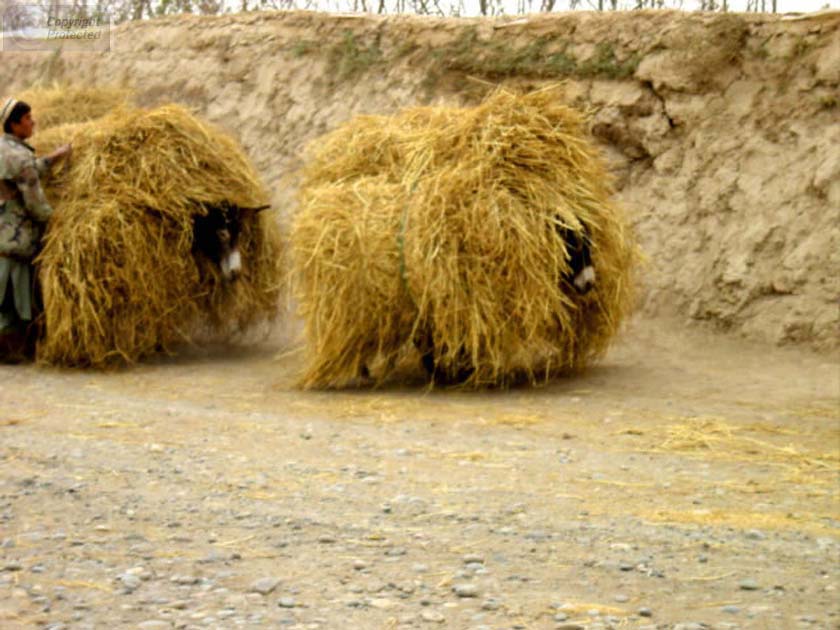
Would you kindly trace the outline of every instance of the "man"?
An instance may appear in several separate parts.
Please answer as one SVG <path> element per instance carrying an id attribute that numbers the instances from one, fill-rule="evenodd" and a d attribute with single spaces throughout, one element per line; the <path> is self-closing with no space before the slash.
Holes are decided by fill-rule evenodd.
<path id="1" fill-rule="evenodd" d="M 3 132 L 0 142 L 0 362 L 15 362 L 25 359 L 32 349 L 33 335 L 29 328 L 33 318 L 33 306 L 35 294 L 33 261 L 38 252 L 43 228 L 53 211 L 46 199 L 39 180 L 56 161 L 70 154 L 71 145 L 64 145 L 45 157 L 35 158 L 34 149 L 25 142 L 32 135 L 35 125 L 30 105 L 10 98 L 4 101 L 0 110 Z"/>

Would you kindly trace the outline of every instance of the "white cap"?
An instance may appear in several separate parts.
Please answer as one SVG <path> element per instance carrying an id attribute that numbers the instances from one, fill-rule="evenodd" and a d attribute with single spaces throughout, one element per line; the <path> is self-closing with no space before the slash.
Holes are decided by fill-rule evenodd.
<path id="1" fill-rule="evenodd" d="M 4 127 L 12 111 L 19 101 L 13 98 L 7 98 L 3 104 L 2 109 L 0 109 L 0 128 Z"/>

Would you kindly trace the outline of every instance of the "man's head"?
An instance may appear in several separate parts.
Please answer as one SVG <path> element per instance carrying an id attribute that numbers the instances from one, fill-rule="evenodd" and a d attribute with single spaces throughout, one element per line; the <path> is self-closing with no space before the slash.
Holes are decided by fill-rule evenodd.
<path id="1" fill-rule="evenodd" d="M 0 111 L 0 119 L 2 120 L 3 132 L 11 134 L 23 140 L 28 139 L 32 134 L 36 123 L 32 117 L 31 108 L 27 103 L 10 98 L 4 102 Z"/>

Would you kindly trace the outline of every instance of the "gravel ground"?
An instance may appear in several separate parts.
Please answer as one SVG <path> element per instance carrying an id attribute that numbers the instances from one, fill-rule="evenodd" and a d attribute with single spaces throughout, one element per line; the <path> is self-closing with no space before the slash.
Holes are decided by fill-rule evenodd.
<path id="1" fill-rule="evenodd" d="M 114 373 L 51 370 L 30 366 L 0 366 L 0 628 L 270 628 L 313 629 L 448 628 L 476 630 L 641 628 L 649 630 L 840 629 L 840 506 L 838 502 L 840 377 L 836 359 L 795 350 L 770 350 L 657 322 L 636 322 L 602 363 L 586 374 L 537 389 L 467 393 L 408 386 L 353 392 L 301 392 L 292 387 L 299 356 L 271 343 L 249 350 L 223 348 Z"/>

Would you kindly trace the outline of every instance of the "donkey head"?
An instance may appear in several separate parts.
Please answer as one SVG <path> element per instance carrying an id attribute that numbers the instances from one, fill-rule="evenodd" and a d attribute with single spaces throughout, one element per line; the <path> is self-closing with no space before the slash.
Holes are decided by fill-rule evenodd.
<path id="1" fill-rule="evenodd" d="M 205 212 L 194 216 L 193 229 L 193 250 L 204 255 L 219 267 L 225 281 L 235 281 L 242 271 L 242 263 L 238 242 L 243 222 L 250 220 L 259 212 L 270 206 L 242 207 L 225 201 L 216 204 L 200 203 Z"/>
<path id="2" fill-rule="evenodd" d="M 588 230 L 585 225 L 582 234 L 561 224 L 557 223 L 555 227 L 558 235 L 564 244 L 569 263 L 570 272 L 564 277 L 566 281 L 571 283 L 579 293 L 585 294 L 595 286 L 596 276 L 591 254 L 591 243 Z"/>

